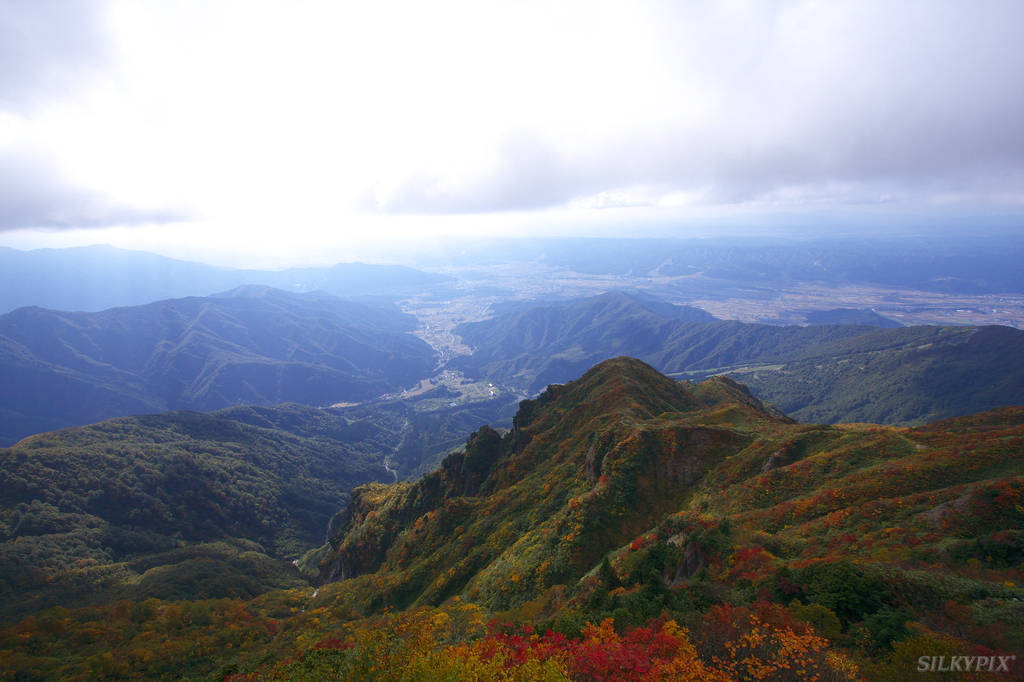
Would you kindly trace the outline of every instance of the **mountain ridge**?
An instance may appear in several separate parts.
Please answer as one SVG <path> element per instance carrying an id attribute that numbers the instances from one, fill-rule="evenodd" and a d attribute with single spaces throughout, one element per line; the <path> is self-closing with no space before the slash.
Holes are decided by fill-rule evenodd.
<path id="1" fill-rule="evenodd" d="M 529 394 L 576 376 L 597 362 L 623 354 L 639 358 L 671 376 L 698 379 L 725 373 L 748 385 L 759 397 L 801 421 L 832 423 L 865 421 L 907 425 L 1024 402 L 1024 331 L 998 326 L 972 327 L 938 327 L 926 326 L 887 328 L 869 325 L 778 326 L 730 321 L 691 322 L 661 315 L 621 291 L 614 298 L 618 305 L 608 305 L 608 295 L 508 313 L 491 319 L 458 325 L 454 330 L 474 351 L 451 362 L 469 375 L 510 384 Z M 957 382 L 949 380 L 950 370 L 958 376 Z"/>
<path id="2" fill-rule="evenodd" d="M 622 629 L 669 617 L 702 626 L 711 615 L 732 608 L 806 621 L 830 641 L 857 652 L 869 670 L 887 660 L 911 666 L 917 650 L 942 639 L 959 650 L 1020 651 L 1024 640 L 1018 618 L 1024 593 L 1016 581 L 1024 554 L 1024 407 L 1017 406 L 913 428 L 869 424 L 836 426 L 801 424 L 775 417 L 750 402 L 752 396 L 727 377 L 694 385 L 677 384 L 636 359 L 620 358 L 603 362 L 583 377 L 523 403 L 513 430 L 503 435 L 483 426 L 435 472 L 414 483 L 355 488 L 340 530 L 320 553 L 321 584 L 313 605 L 372 613 L 438 608 L 465 601 L 499 617 L 578 636 L 584 625 L 610 618 Z M 994 631 L 987 609 L 996 609 L 1007 628 Z M 701 391 L 712 398 L 710 405 L 695 398 Z"/>
<path id="3" fill-rule="evenodd" d="M 536 596 L 536 581 L 579 579 L 601 555 L 642 530 L 650 515 L 664 512 L 683 499 L 704 468 L 751 441 L 722 427 L 734 420 L 762 420 L 768 423 L 786 423 L 750 402 L 719 407 L 711 424 L 679 424 L 669 415 L 683 415 L 706 408 L 683 386 L 636 359 L 618 358 L 601 363 L 578 380 L 562 386 L 553 386 L 538 399 L 522 403 L 512 431 L 503 436 L 485 427 L 470 437 L 463 455 L 451 455 L 442 466 L 419 481 L 394 488 L 371 486 L 354 490 L 339 540 L 332 540 L 334 556 L 321 565 L 321 580 L 357 579 L 380 572 L 385 586 L 390 577 L 399 581 L 392 592 L 383 588 L 367 608 L 435 603 L 460 592 L 493 608 L 506 608 L 517 600 Z M 452 555 L 459 534 L 474 538 L 474 549 L 446 578 L 433 568 L 414 569 L 413 586 L 402 585 L 399 578 L 425 549 L 411 550 L 418 533 L 404 534 L 400 529 L 433 508 L 439 511 L 436 523 L 427 522 L 428 545 L 439 555 Z M 476 509 L 503 509 L 503 516 L 531 517 L 531 523 L 516 522 L 522 537 L 507 534 L 483 518 L 470 525 L 460 522 Z M 542 575 L 529 579 L 514 568 L 525 556 L 550 557 Z M 643 456 L 651 442 L 674 442 L 681 454 L 650 460 Z M 601 517 L 599 538 L 592 534 L 582 543 L 571 529 L 593 523 Z M 639 496 L 639 479 L 662 481 Z M 465 526 L 452 540 L 439 532 Z M 494 549 L 480 550 L 485 538 L 497 543 Z M 532 505 L 544 510 L 536 514 L 526 512 Z M 473 487 L 465 487 L 467 477 L 478 481 Z M 700 453 L 716 453 L 709 461 Z"/>
<path id="4" fill-rule="evenodd" d="M 409 332 L 417 327 L 414 317 L 322 294 L 300 295 L 274 289 L 242 290 L 220 297 L 192 297 L 91 313 L 64 313 L 30 306 L 0 317 L 0 367 L 7 385 L 20 387 L 18 392 L 6 392 L 0 399 L 3 441 L 10 443 L 34 432 L 94 422 L 109 417 L 170 409 L 212 410 L 243 403 L 268 404 L 299 402 L 316 405 L 365 400 L 416 382 L 435 368 L 434 350 Z"/>

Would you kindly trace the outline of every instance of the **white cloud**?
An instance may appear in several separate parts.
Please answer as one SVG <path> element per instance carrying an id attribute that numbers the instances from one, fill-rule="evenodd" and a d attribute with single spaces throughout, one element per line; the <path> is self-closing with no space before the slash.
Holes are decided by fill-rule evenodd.
<path id="1" fill-rule="evenodd" d="M 63 229 L 141 224 L 182 219 L 188 214 L 180 210 L 134 206 L 111 197 L 109 191 L 72 177 L 63 158 L 66 148 L 60 144 L 59 129 L 50 126 L 62 113 L 82 111 L 81 102 L 109 76 L 115 62 L 105 18 L 106 3 L 101 0 L 0 0 L 0 101 L 0 232 L 28 228 Z"/>
<path id="2" fill-rule="evenodd" d="M 47 151 L 59 186 L 37 193 L 36 215 L 47 216 L 44 204 L 75 206 L 67 197 L 104 197 L 108 205 L 143 207 L 130 210 L 58 212 L 68 224 L 171 215 L 158 207 L 188 205 L 213 230 L 298 234 L 311 241 L 361 229 L 369 215 L 434 216 L 560 210 L 593 220 L 595 209 L 674 211 L 819 206 L 979 205 L 1019 211 L 1024 169 L 1024 70 L 1024 4 L 1007 2 L 912 1 L 648 2 L 294 2 L 116 0 L 111 4 L 74 2 L 75 20 L 54 20 L 52 3 L 14 3 L 27 25 L 46 26 L 47 41 L 13 43 L 26 59 L 0 79 L 9 125 L 0 125 L 0 153 L 20 147 Z"/>
<path id="3" fill-rule="evenodd" d="M 380 210 L 400 212 L 480 211 L 549 206 L 611 193 L 647 195 L 652 204 L 674 203 L 681 194 L 721 204 L 806 202 L 863 203 L 868 196 L 897 195 L 923 201 L 952 184 L 979 201 L 993 201 L 1011 191 L 1024 167 L 1024 91 L 1011 85 L 1024 81 L 1024 45 L 1016 29 L 1024 23 L 1024 6 L 1005 3 L 725 3 L 644 5 L 644 56 L 656 55 L 656 61 L 630 63 L 624 70 L 659 75 L 637 89 L 609 82 L 582 108 L 566 102 L 560 114 L 578 120 L 579 131 L 570 132 L 542 123 L 517 146 L 496 135 L 474 160 L 455 169 L 421 168 L 378 194 Z M 638 104 L 627 116 L 605 115 L 606 110 L 622 111 L 622 100 Z M 967 187 L 996 189 L 978 194 Z"/>
<path id="4" fill-rule="evenodd" d="M 88 81 L 104 69 L 109 61 L 108 38 L 102 20 L 103 0 L 0 0 L 0 84 L 0 109 L 26 111 L 55 96 L 66 96 L 81 91 Z"/>
<path id="5" fill-rule="evenodd" d="M 67 180 L 53 159 L 43 150 L 21 147 L 7 147 L 0 156 L 0 231 L 29 228 L 66 229 L 115 225 L 131 225 L 179 221 L 189 217 L 187 211 L 164 209 L 142 209 L 118 203 L 101 193 L 90 190 Z"/>

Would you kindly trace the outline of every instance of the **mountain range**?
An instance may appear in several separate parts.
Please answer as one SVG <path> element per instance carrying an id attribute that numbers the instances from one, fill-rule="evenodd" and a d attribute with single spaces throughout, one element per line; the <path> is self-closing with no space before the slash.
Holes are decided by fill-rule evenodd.
<path id="1" fill-rule="evenodd" d="M 802 238 L 626 239 L 519 239 L 463 240 L 440 246 L 442 253 L 418 258 L 429 269 L 505 263 L 528 263 L 585 274 L 641 279 L 653 276 L 674 278 L 670 288 L 687 295 L 708 294 L 738 288 L 753 296 L 760 287 L 776 288 L 802 282 L 831 286 L 855 285 L 893 287 L 943 293 L 989 294 L 1024 291 L 1024 278 L 1018 265 L 1024 257 L 1024 247 L 1019 238 L 980 233 L 965 241 L 931 233 L 926 236 L 907 236 L 887 239 L 862 237 Z M 343 296 L 400 296 L 453 284 L 453 276 L 404 266 L 345 263 L 322 267 L 300 267 L 277 270 L 218 267 L 104 245 L 82 247 L 25 251 L 0 246 L 0 314 L 31 305 L 66 311 L 96 311 L 189 296 L 205 296 L 246 284 L 261 284 L 296 293 L 317 290 Z"/>
<path id="2" fill-rule="evenodd" d="M 564 383 L 605 359 L 625 355 L 638 358 L 675 377 L 696 379 L 726 373 L 747 383 L 758 396 L 800 420 L 831 423 L 864 421 L 908 425 L 1024 402 L 1024 331 L 1003 327 L 946 327 L 924 326 L 887 329 L 872 325 L 833 324 L 785 327 L 701 318 L 686 306 L 652 305 L 651 301 L 621 292 L 610 292 L 596 297 L 502 313 L 484 321 L 462 323 L 453 330 L 474 352 L 454 359 L 451 364 L 470 375 L 493 379 L 533 394 L 554 383 Z"/>
<path id="3" fill-rule="evenodd" d="M 106 418 L 174 409 L 213 410 L 240 404 L 270 405 L 291 402 L 317 406 L 363 402 L 418 384 L 438 371 L 434 349 L 411 334 L 418 320 L 392 306 L 360 303 L 319 292 L 296 294 L 253 284 L 214 296 L 177 299 L 92 313 L 69 313 L 30 307 L 0 316 L 0 377 L 7 388 L 0 397 L 0 445 L 56 428 L 93 423 Z M 528 395 L 576 377 L 600 361 L 620 355 L 634 356 L 677 378 L 694 380 L 725 373 L 747 384 L 757 396 L 797 419 L 824 423 L 863 422 L 910 425 L 1024 402 L 1024 332 L 1006 327 L 930 327 L 882 328 L 872 325 L 773 326 L 717 320 L 701 309 L 667 303 L 650 296 L 613 291 L 591 298 L 511 310 L 489 319 L 457 325 L 454 331 L 474 352 L 449 359 L 447 367 Z M 477 425 L 463 423 L 467 435 Z"/>
<path id="4" fill-rule="evenodd" d="M 0 670 L 11 679 L 210 679 L 249 682 L 264 679 L 906 680 L 918 676 L 921 657 L 1012 662 L 1024 651 L 1024 331 L 1002 326 L 903 326 L 869 309 L 800 310 L 807 327 L 740 323 L 658 298 L 697 301 L 714 289 L 718 303 L 748 291 L 771 299 L 791 284 L 911 287 L 917 291 L 985 293 L 1021 290 L 1018 241 L 986 237 L 969 243 L 905 241 L 780 240 L 503 240 L 466 248 L 457 258 L 492 258 L 495 269 L 461 270 L 461 281 L 408 268 L 354 264 L 276 272 L 219 268 L 105 247 L 28 252 L 0 249 L 0 302 L 15 307 L 0 318 Z M 617 282 L 629 290 L 576 299 Z M 524 282 L 525 274 L 552 273 L 552 282 Z"/>
<path id="5" fill-rule="evenodd" d="M 586 274 L 641 278 L 655 276 L 682 277 L 674 286 L 685 292 L 720 290 L 729 286 L 774 286 L 804 281 L 833 286 L 861 285 L 903 288 L 944 293 L 995 293 L 1024 291 L 1024 275 L 1019 266 L 1024 258 L 1024 242 L 1011 232 L 981 228 L 969 238 L 945 235 L 930 229 L 926 233 L 884 237 L 860 235 L 806 237 L 624 238 L 579 238 L 462 240 L 448 245 L 441 253 L 420 259 L 425 267 L 526 262 Z"/>
<path id="6" fill-rule="evenodd" d="M 219 296 L 183 298 L 92 313 L 68 313 L 27 306 L 0 317 L 0 373 L 5 389 L 0 397 L 0 444 L 10 444 L 25 436 L 66 426 L 88 424 L 110 417 L 175 409 L 213 410 L 240 404 L 268 405 L 289 402 L 316 405 L 363 401 L 417 383 L 437 365 L 432 348 L 408 332 L 416 329 L 416 318 L 394 310 L 354 302 L 318 292 L 295 294 L 260 286 L 245 286 Z"/>
<path id="7" fill-rule="evenodd" d="M 343 296 L 384 295 L 413 291 L 453 281 L 450 276 L 426 272 L 399 265 L 373 265 L 361 263 L 342 263 L 329 267 L 290 268 L 283 270 L 238 269 L 213 266 L 104 245 L 25 251 L 0 246 L 0 314 L 27 306 L 36 306 L 65 311 L 99 311 L 114 307 L 135 306 L 166 299 L 208 295 L 251 284 L 270 286 L 294 293 L 317 291 Z"/>

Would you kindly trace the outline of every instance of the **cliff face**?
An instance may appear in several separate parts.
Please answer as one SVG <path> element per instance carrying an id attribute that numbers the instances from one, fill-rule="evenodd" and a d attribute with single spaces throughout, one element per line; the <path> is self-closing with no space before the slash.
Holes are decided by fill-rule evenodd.
<path id="1" fill-rule="evenodd" d="M 683 386 L 636 360 L 621 358 L 601 363 L 577 381 L 551 388 L 535 400 L 522 402 L 513 430 L 502 436 L 486 426 L 472 435 L 464 451 L 449 456 L 439 469 L 413 484 L 364 486 L 353 491 L 345 522 L 332 543 L 336 549 L 321 567 L 321 580 L 331 581 L 363 577 L 363 583 L 373 584 L 364 607 L 433 603 L 462 592 L 497 608 L 520 602 L 553 585 L 577 581 L 605 555 L 668 514 L 679 509 L 708 468 L 748 445 L 753 438 L 731 424 L 748 421 L 781 426 L 785 423 L 763 410 L 751 399 L 708 407 Z"/>

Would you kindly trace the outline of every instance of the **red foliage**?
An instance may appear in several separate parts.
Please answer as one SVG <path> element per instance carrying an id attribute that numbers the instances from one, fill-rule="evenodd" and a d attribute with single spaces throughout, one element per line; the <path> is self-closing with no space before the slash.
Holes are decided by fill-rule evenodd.
<path id="1" fill-rule="evenodd" d="M 622 637 L 609 637 L 608 631 L 612 632 L 610 622 L 595 628 L 589 628 L 584 639 L 576 642 L 569 652 L 570 670 L 574 677 L 590 680 L 610 681 L 627 680 L 647 680 L 656 661 L 672 660 L 681 650 L 680 639 L 664 632 L 660 623 L 630 630 Z"/>
<path id="2" fill-rule="evenodd" d="M 672 660 L 683 652 L 684 642 L 662 623 L 655 621 L 645 627 L 631 629 L 621 636 L 616 633 L 610 619 L 597 626 L 587 626 L 582 639 L 569 639 L 560 633 L 549 631 L 542 636 L 534 635 L 529 627 L 520 630 L 523 634 L 495 633 L 477 643 L 474 649 L 485 659 L 503 655 L 508 665 L 519 666 L 530 660 L 562 659 L 573 678 L 606 682 L 640 681 L 650 679 L 653 671 L 658 664 Z"/>
<path id="3" fill-rule="evenodd" d="M 773 557 L 761 547 L 739 547 L 729 559 L 730 569 L 727 578 L 731 580 L 745 579 L 756 582 L 765 576 L 772 563 Z"/>

